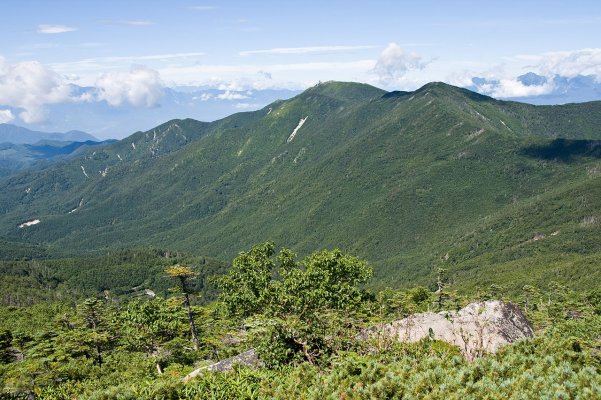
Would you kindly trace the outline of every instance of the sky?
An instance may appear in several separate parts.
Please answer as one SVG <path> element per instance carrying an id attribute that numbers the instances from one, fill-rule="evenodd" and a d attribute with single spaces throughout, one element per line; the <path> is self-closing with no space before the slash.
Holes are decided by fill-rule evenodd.
<path id="1" fill-rule="evenodd" d="M 595 1 L 376 1 L 224 1 L 173 0 L 169 1 L 60 1 L 4 0 L 2 4 L 0 55 L 0 121 L 26 125 L 40 123 L 49 118 L 49 105 L 68 103 L 102 103 L 110 107 L 151 108 L 160 103 L 166 88 L 189 91 L 195 88 L 220 90 L 221 100 L 234 100 L 254 91 L 273 89 L 302 90 L 321 81 L 338 80 L 365 82 L 389 90 L 413 90 L 430 81 L 441 81 L 460 86 L 470 86 L 472 77 L 482 77 L 495 84 L 482 85 L 481 91 L 496 97 L 513 97 L 548 93 L 553 89 L 550 83 L 526 86 L 516 78 L 529 71 L 548 77 L 561 76 L 593 75 L 601 82 L 601 1 Z"/>

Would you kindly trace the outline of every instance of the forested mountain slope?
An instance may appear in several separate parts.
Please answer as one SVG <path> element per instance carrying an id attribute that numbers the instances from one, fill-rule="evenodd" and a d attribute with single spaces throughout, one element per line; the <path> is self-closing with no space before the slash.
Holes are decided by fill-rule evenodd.
<path id="1" fill-rule="evenodd" d="M 274 102 L 260 111 L 236 114 L 212 123 L 178 119 L 41 171 L 27 172 L 0 180 L 0 237 L 7 241 L 40 243 L 80 252 L 109 247 L 158 246 L 226 259 L 252 244 L 271 239 L 304 254 L 315 249 L 338 247 L 374 262 L 377 282 L 405 282 L 419 279 L 443 263 L 474 282 L 485 281 L 486 266 L 504 262 L 506 277 L 522 272 L 525 259 L 536 273 L 529 278 L 542 277 L 549 257 L 564 257 L 589 265 L 601 250 L 598 240 L 600 211 L 601 102 L 553 106 L 537 106 L 496 100 L 441 83 L 431 83 L 413 92 L 385 92 L 365 84 L 328 82 L 316 86 L 287 101 Z M 19 228 L 22 223 L 39 219 L 37 224 Z"/>

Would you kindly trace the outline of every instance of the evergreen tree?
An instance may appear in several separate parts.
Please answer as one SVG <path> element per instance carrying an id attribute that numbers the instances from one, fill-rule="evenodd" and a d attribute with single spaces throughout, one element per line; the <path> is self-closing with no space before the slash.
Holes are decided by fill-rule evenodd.
<path id="1" fill-rule="evenodd" d="M 442 310 L 450 296 L 446 289 L 448 285 L 448 270 L 443 268 L 438 268 L 437 271 L 436 287 L 437 285 L 436 296 L 437 299 L 436 304 L 438 309 Z"/>
<path id="2" fill-rule="evenodd" d="M 2 330 L 4 331 L 0 331 L 0 364 L 13 362 L 13 355 L 12 346 L 13 336 L 11 331 L 7 330 Z"/>
<path id="3" fill-rule="evenodd" d="M 199 275 L 193 271 L 191 267 L 178 264 L 174 266 L 164 269 L 168 276 L 175 279 L 178 285 L 176 289 L 183 294 L 184 302 L 184 308 L 186 308 L 194 350 L 198 352 L 199 346 L 199 342 L 197 330 L 194 320 L 194 316 L 191 308 L 190 299 L 190 295 L 192 292 L 189 281 Z"/>

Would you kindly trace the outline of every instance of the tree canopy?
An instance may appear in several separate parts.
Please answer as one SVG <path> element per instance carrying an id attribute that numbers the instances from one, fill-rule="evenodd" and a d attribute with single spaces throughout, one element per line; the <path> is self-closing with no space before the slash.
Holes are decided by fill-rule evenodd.
<path id="1" fill-rule="evenodd" d="M 299 262 L 291 250 L 284 248 L 275 257 L 275 243 L 265 242 L 239 254 L 235 259 L 228 274 L 219 279 L 218 286 L 223 290 L 220 297 L 231 316 L 242 318 L 254 317 L 247 321 L 254 331 L 258 349 L 267 363 L 279 364 L 299 357 L 312 363 L 320 356 L 331 352 L 340 343 L 324 343 L 323 338 L 341 336 L 331 334 L 342 325 L 348 325 L 349 321 L 339 325 L 339 311 L 346 311 L 348 316 L 357 311 L 358 307 L 368 294 L 362 287 L 372 276 L 372 269 L 365 261 L 343 253 L 339 249 L 317 251 Z"/>

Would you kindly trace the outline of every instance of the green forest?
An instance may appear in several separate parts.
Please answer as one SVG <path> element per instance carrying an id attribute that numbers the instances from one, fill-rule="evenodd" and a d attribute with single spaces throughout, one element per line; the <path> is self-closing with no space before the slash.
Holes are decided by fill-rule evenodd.
<path id="1" fill-rule="evenodd" d="M 515 285 L 501 279 L 485 287 L 461 286 L 452 272 L 438 267 L 424 286 L 375 288 L 372 283 L 373 269 L 366 261 L 338 250 L 318 250 L 301 259 L 288 248 L 277 248 L 273 242 L 264 242 L 239 253 L 229 266 L 211 259 L 151 249 L 125 250 L 91 257 L 57 258 L 51 254 L 32 260 L 22 256 L 17 246 L 6 246 L 1 264 L 3 278 L 0 302 L 0 399 L 252 399 L 275 398 L 324 399 L 593 399 L 601 396 L 601 286 L 593 284 L 579 291 L 560 279 L 541 286 L 526 285 L 517 290 L 507 290 Z M 535 337 L 505 346 L 498 352 L 467 361 L 456 346 L 429 338 L 413 343 L 361 338 L 362 330 L 424 311 L 456 310 L 471 302 L 497 298 L 518 305 L 535 328 Z M 260 361 L 257 366 L 237 366 L 226 372 L 206 370 L 187 380 L 186 375 L 199 368 L 244 352 L 254 348 Z M 153 287 L 151 295 L 144 290 Z"/>
<path id="2" fill-rule="evenodd" d="M 132 0 L 126 1 L 16 0 L 1 2 L 0 47 L 0 400 L 601 400 L 601 1 L 350 1 Z"/>
<path id="3" fill-rule="evenodd" d="M 238 113 L 216 121 L 175 120 L 46 165 L 38 165 L 0 178 L 0 398 L 17 399 L 509 399 L 601 399 L 601 202 L 600 101 L 547 107 L 499 100 L 436 81 L 412 92 L 388 92 L 366 84 L 325 81 L 293 98 L 277 101 L 257 111 Z M 400 340 L 385 329 L 415 316 L 434 315 L 452 325 L 455 317 L 471 305 L 482 316 L 494 299 L 526 316 L 530 332 L 521 339 L 490 353 L 482 340 L 469 351 L 429 330 L 415 340 Z"/>

